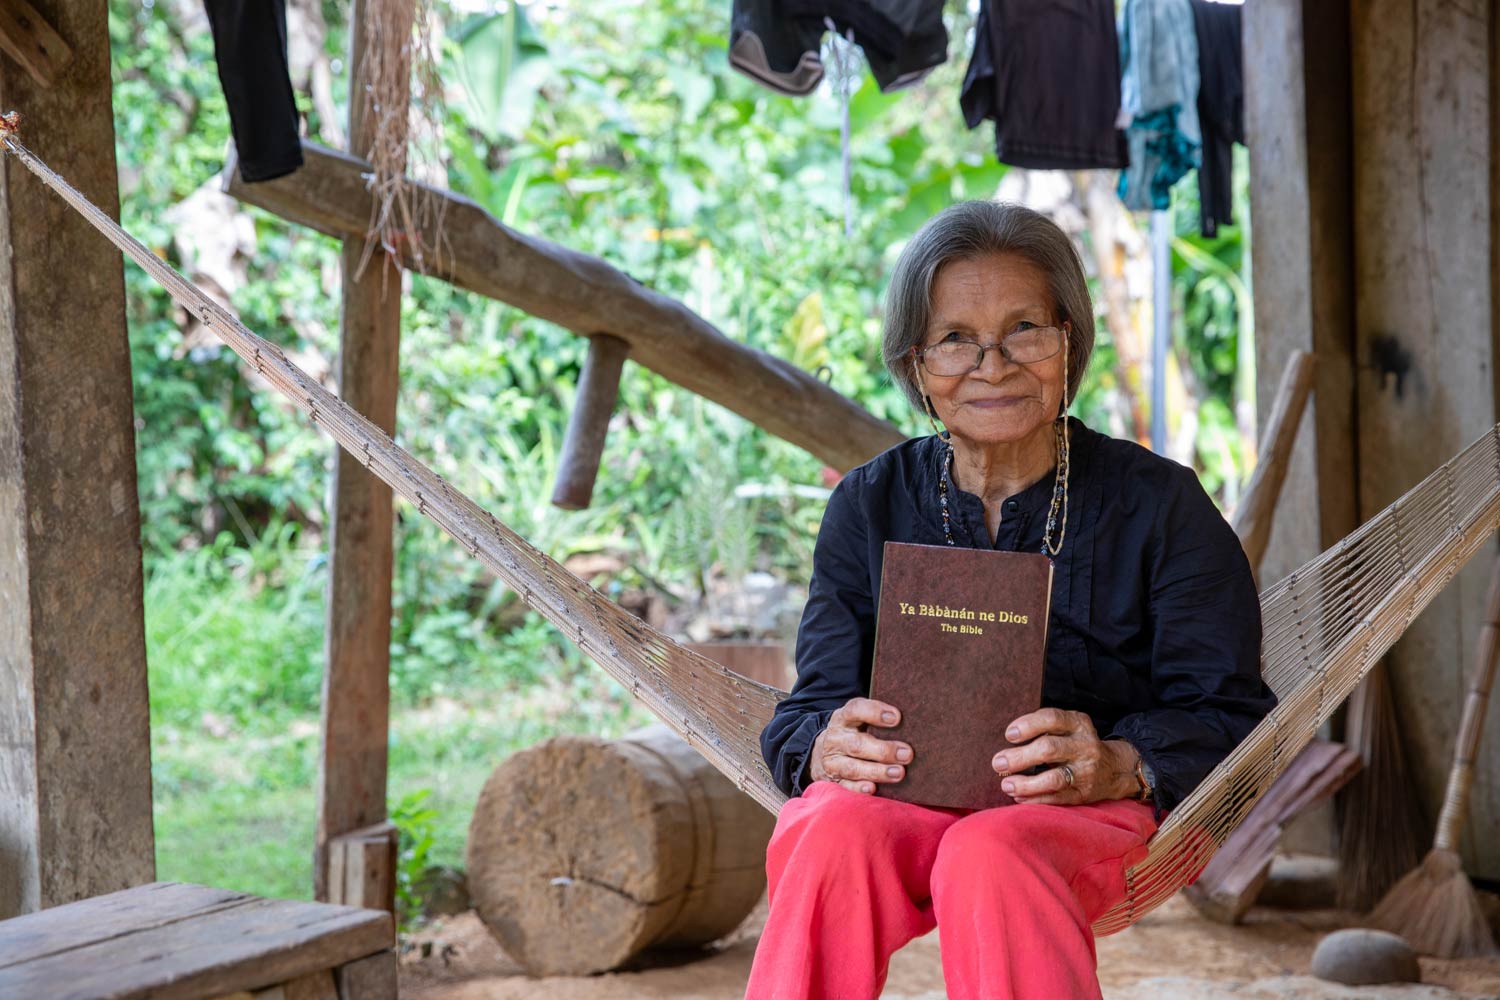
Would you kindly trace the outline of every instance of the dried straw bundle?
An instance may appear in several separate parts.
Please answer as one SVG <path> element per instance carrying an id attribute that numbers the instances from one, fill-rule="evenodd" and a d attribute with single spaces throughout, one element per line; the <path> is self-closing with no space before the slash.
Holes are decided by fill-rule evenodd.
<path id="1" fill-rule="evenodd" d="M 398 261 L 408 251 L 422 273 L 440 269 L 443 213 L 446 202 L 433 191 L 409 180 L 409 173 L 427 177 L 442 173 L 441 152 L 443 93 L 434 37 L 437 32 L 430 0 L 368 0 L 355 6 L 358 18 L 352 44 L 354 59 L 363 63 L 355 78 L 365 80 L 364 94 L 356 96 L 356 120 L 364 117 L 364 128 L 351 128 L 351 136 L 370 136 L 366 148 L 350 150 L 371 162 L 370 188 L 374 196 L 366 246 L 360 262 L 361 273 L 378 245 Z M 438 245 L 424 247 L 421 232 L 436 232 Z"/>

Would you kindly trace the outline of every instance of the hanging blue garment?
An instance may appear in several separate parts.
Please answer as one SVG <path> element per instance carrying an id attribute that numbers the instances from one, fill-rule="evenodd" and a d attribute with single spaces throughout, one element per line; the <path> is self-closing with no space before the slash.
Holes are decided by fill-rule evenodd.
<path id="1" fill-rule="evenodd" d="M 1197 106 L 1199 87 L 1199 55 L 1191 0 L 1126 0 L 1119 28 L 1121 55 L 1121 118 L 1128 123 L 1126 133 L 1131 165 L 1121 173 L 1119 193 L 1131 210 L 1165 209 L 1169 206 L 1171 186 L 1200 163 L 1202 138 Z"/>

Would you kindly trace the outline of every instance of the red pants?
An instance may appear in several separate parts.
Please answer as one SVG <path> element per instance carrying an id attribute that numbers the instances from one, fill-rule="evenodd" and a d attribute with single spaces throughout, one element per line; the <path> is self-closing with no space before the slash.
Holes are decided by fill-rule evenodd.
<path id="1" fill-rule="evenodd" d="M 950 1000 L 1083 1000 L 1100 997 L 1091 923 L 1125 895 L 1124 869 L 1145 857 L 1147 841 L 1156 829 L 1151 806 L 1125 799 L 1077 806 L 1016 805 L 973 812 L 929 808 L 853 792 L 829 781 L 818 781 L 783 807 L 767 851 L 770 912 L 755 954 L 746 1000 L 863 1000 L 880 995 L 892 953 L 940 925 L 943 972 Z"/>

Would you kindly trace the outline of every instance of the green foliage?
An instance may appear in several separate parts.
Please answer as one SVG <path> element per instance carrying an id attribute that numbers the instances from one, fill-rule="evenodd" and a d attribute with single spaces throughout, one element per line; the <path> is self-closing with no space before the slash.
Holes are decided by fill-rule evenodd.
<path id="1" fill-rule="evenodd" d="M 432 797 L 430 789 L 420 789 L 402 796 L 390 809 L 389 814 L 399 833 L 396 879 L 397 909 L 406 923 L 421 911 L 422 899 L 420 893 L 422 878 L 430 863 L 430 858 L 435 841 L 435 830 L 439 813 L 425 803 Z"/>
<path id="2" fill-rule="evenodd" d="M 867 76 L 850 98 L 854 232 L 844 233 L 839 101 L 824 91 L 806 100 L 775 96 L 727 67 L 727 8 L 694 0 L 607 0 L 558 6 L 508 4 L 477 17 L 437 3 L 449 31 L 441 69 L 451 87 L 440 147 L 449 184 L 519 231 L 598 256 L 693 309 L 729 336 L 816 374 L 871 411 L 916 434 L 926 431 L 880 366 L 880 299 L 893 257 L 921 220 L 957 199 L 991 196 L 1006 169 L 993 161 L 989 132 L 967 132 L 954 99 L 964 67 L 957 56 L 914 90 L 882 95 Z M 180 314 L 137 268 L 126 268 L 143 528 L 159 841 L 163 875 L 290 895 L 306 893 L 326 580 L 326 499 L 333 446 Z M 550 556 L 610 552 L 626 567 L 603 585 L 609 594 L 640 586 L 679 601 L 703 592 L 708 574 L 764 570 L 804 583 L 824 496 L 819 460 L 638 366 L 627 366 L 592 507 L 569 513 L 548 503 L 586 343 L 570 331 L 418 276 L 403 299 L 399 441 Z M 623 692 L 416 511 L 398 504 L 392 624 L 392 798 L 404 829 L 404 893 L 418 866 L 458 861 L 468 811 L 487 771 L 502 755 L 556 731 L 618 732 L 643 718 Z M 229 129 L 200 8 L 188 3 L 110 0 L 122 215 L 128 227 L 180 265 L 167 210 L 217 178 Z M 338 279 L 336 243 L 253 210 L 255 247 L 231 302 L 246 323 L 317 372 L 337 357 Z M 1185 349 L 1207 394 L 1228 399 L 1244 306 L 1229 277 L 1244 267 L 1238 234 L 1204 246 L 1179 240 Z M 1102 425 L 1115 354 L 1103 338 L 1078 410 Z M 347 4 L 323 3 L 328 53 L 340 57 L 346 44 Z M 1203 435 L 1199 446 L 1223 478 L 1234 474 L 1235 441 Z M 1203 406 L 1204 427 L 1234 428 L 1229 405 Z M 965 9 L 949 12 L 955 53 L 973 22 Z M 313 135 L 325 124 L 301 96 Z"/>

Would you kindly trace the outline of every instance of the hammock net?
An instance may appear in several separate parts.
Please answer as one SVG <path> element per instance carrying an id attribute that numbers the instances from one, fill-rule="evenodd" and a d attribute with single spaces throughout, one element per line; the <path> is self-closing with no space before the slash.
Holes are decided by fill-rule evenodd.
<path id="1" fill-rule="evenodd" d="M 1126 870 L 1127 897 L 1094 924 L 1096 934 L 1120 931 L 1193 879 L 1277 777 L 1391 645 L 1500 524 L 1500 428 L 1499 424 L 1351 535 L 1263 593 L 1263 673 L 1281 703 L 1164 821 L 1142 858 Z M 758 736 L 784 692 L 741 677 L 673 641 L 609 600 L 471 501 L 287 359 L 280 348 L 258 336 L 124 230 L 7 133 L 3 144 L 291 402 L 374 474 L 441 527 L 748 794 L 775 813 L 785 800 L 761 758 Z"/>

